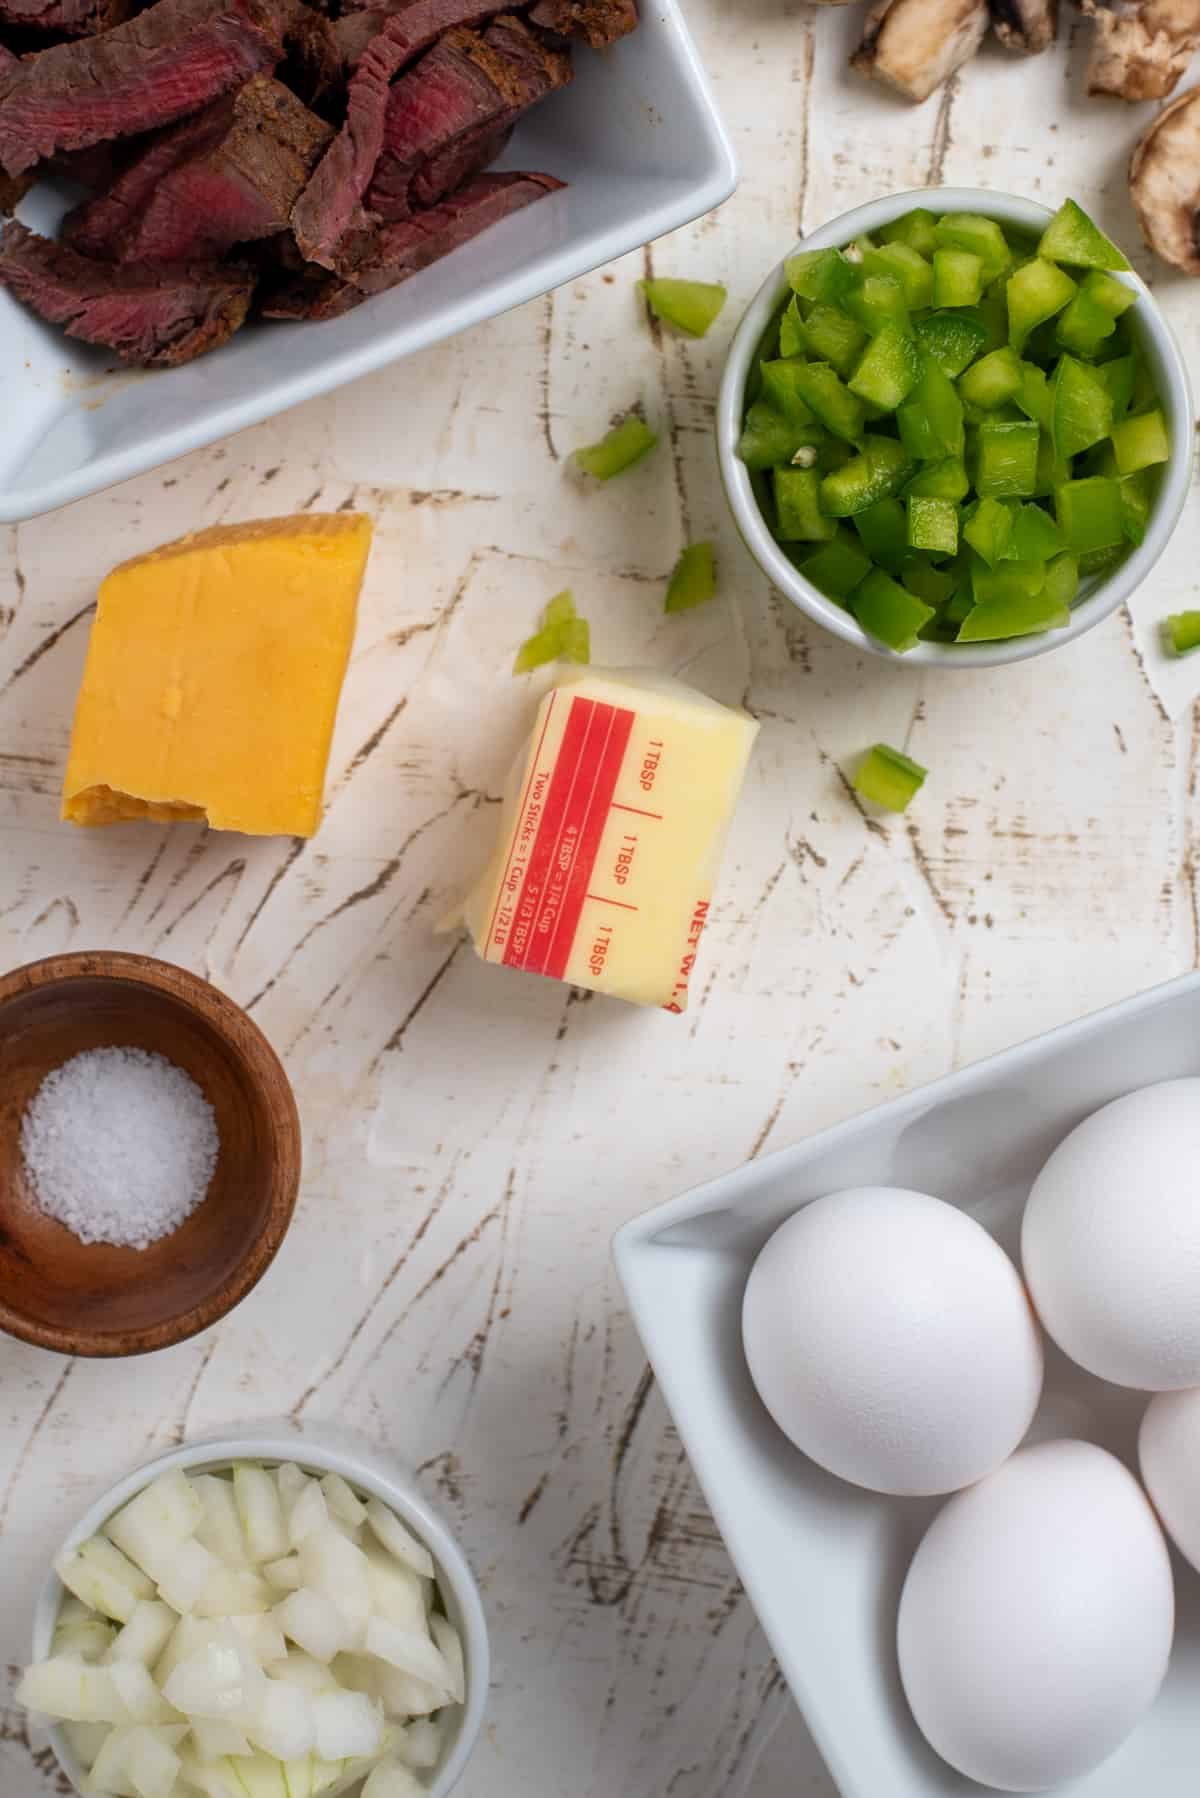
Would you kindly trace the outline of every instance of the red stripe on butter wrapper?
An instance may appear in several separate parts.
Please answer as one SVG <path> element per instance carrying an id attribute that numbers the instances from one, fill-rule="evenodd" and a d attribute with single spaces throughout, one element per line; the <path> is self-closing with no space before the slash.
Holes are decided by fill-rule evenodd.
<path id="1" fill-rule="evenodd" d="M 634 722 L 634 714 L 628 710 L 605 707 L 609 715 L 606 738 L 595 763 L 591 794 L 585 810 L 551 949 L 544 971 L 554 978 L 564 979 L 593 874 Z"/>
<path id="2" fill-rule="evenodd" d="M 552 776 L 528 859 L 516 916 L 503 959 L 506 966 L 528 968 L 538 932 L 546 926 L 545 892 L 563 820 L 571 795 L 595 706 L 591 700 L 576 698 L 570 704 Z"/>

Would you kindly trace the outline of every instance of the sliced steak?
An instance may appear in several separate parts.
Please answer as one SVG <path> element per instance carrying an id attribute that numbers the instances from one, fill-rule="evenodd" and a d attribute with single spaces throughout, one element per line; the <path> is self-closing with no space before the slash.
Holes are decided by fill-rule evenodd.
<path id="1" fill-rule="evenodd" d="M 201 114 L 165 131 L 107 192 L 75 210 L 64 223 L 63 238 L 84 254 L 124 262 L 187 262 L 219 257 L 236 245 L 275 235 L 287 228 L 292 206 L 334 131 L 279 82 L 260 75 Z"/>
<path id="2" fill-rule="evenodd" d="M 513 173 L 479 175 L 454 196 L 404 221 L 381 227 L 375 235 L 372 252 L 361 261 L 352 278 L 310 271 L 270 299 L 263 308 L 266 317 L 281 319 L 325 319 L 342 315 L 370 296 L 394 287 L 524 207 L 562 188 L 564 184 L 548 174 Z"/>
<path id="3" fill-rule="evenodd" d="M 91 36 L 110 29 L 128 20 L 134 11 L 134 0 L 0 0 L 0 24 L 23 31 L 69 38 Z"/>
<path id="4" fill-rule="evenodd" d="M 66 151 L 160 127 L 201 108 L 281 59 L 288 0 L 160 0 L 146 11 L 98 37 L 52 46 L 0 75 L 0 164 L 9 174 L 20 174 L 39 160 Z"/>
<path id="5" fill-rule="evenodd" d="M 369 225 L 361 204 L 381 154 L 390 85 L 403 69 L 450 28 L 479 25 L 498 11 L 495 0 L 410 0 L 403 10 L 388 17 L 361 57 L 349 84 L 346 122 L 325 155 L 293 211 L 293 229 L 305 258 L 332 269 L 339 267 L 342 239 L 360 235 Z"/>
<path id="6" fill-rule="evenodd" d="M 488 168 L 505 148 L 512 134 L 513 123 L 485 126 L 462 135 L 422 165 L 413 178 L 410 193 L 413 205 L 418 208 L 430 207 L 448 195 L 453 194 L 475 175 Z"/>
<path id="7" fill-rule="evenodd" d="M 593 49 L 606 49 L 636 28 L 639 21 L 637 0 L 537 0 L 530 14 L 531 21 L 540 28 L 551 32 L 562 38 L 581 38 Z"/>
<path id="8" fill-rule="evenodd" d="M 193 264 L 154 269 L 126 267 L 92 261 L 70 248 L 36 235 L 13 220 L 0 233 L 0 283 L 47 321 L 63 327 L 69 336 L 113 350 L 126 363 L 139 366 L 170 366 L 183 363 L 226 342 L 246 318 L 255 282 L 251 271 L 234 265 Z"/>
<path id="9" fill-rule="evenodd" d="M 530 106 L 572 79 L 569 54 L 546 47 L 518 18 L 503 15 L 483 34 L 463 29 L 448 32 L 426 56 L 391 87 L 385 117 L 384 146 L 365 200 L 369 211 L 386 222 L 405 218 L 416 204 L 435 202 L 484 165 L 479 155 Z M 412 190 L 418 170 L 425 175 L 419 200 Z M 433 158 L 440 164 L 436 172 L 427 167 Z"/>

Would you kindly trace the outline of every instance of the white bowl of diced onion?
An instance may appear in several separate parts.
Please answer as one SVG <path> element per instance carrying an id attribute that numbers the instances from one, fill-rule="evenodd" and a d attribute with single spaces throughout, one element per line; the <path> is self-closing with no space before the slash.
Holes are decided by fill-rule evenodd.
<path id="1" fill-rule="evenodd" d="M 481 1727 L 490 1673 L 487 1628 L 476 1584 L 459 1547 L 412 1483 L 358 1451 L 282 1434 L 208 1441 L 169 1452 L 111 1488 L 71 1531 L 39 1596 L 34 1619 L 32 1664 L 17 1691 L 18 1702 L 46 1721 L 54 1754 L 78 1791 L 93 1798 L 344 1798 L 446 1798 L 466 1765 Z"/>

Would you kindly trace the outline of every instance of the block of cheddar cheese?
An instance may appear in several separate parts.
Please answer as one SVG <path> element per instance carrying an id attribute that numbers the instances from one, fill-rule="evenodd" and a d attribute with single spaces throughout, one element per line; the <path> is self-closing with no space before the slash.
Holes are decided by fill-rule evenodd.
<path id="1" fill-rule="evenodd" d="M 590 670 L 547 693 L 505 799 L 498 842 L 489 865 L 459 912 L 482 959 L 552 977 L 638 1003 L 682 1011 L 722 852 L 758 725 L 754 720 L 674 681 L 619 671 Z"/>
<path id="2" fill-rule="evenodd" d="M 63 793 L 62 816 L 79 825 L 103 825 L 130 818 L 205 819 L 212 827 L 256 834 L 312 835 L 319 821 L 328 751 L 355 626 L 357 602 L 371 540 L 370 519 L 346 513 L 300 516 L 213 527 L 118 566 L 102 583 L 77 705 Z"/>

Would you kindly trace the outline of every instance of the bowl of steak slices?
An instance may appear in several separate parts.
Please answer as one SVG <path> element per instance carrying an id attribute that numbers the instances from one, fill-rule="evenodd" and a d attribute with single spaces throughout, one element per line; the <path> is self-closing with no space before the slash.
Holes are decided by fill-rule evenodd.
<path id="1" fill-rule="evenodd" d="M 732 191 L 737 170 L 676 0 L 328 0 L 324 0 L 122 0 L 0 0 L 0 208 L 10 215 L 0 228 L 0 399 L 9 425 L 0 448 L 0 523 L 32 516 L 168 461 L 545 292 L 715 207 Z"/>

